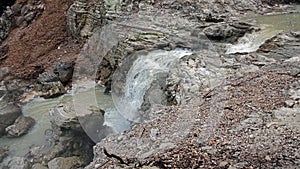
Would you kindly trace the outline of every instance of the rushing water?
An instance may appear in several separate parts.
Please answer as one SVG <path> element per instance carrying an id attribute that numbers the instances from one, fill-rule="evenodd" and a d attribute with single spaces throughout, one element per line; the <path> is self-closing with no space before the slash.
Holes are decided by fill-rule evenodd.
<path id="1" fill-rule="evenodd" d="M 258 16 L 255 18 L 257 25 L 262 29 L 259 31 L 255 32 L 246 34 L 245 36 L 240 39 L 236 45 L 232 45 L 227 51 L 226 53 L 228 54 L 239 53 L 244 53 L 253 52 L 257 50 L 265 41 L 277 35 L 278 33 L 283 32 L 296 31 L 300 31 L 300 13 L 293 13 L 289 14 L 269 15 L 262 16 Z M 296 6 L 299 8 L 299 12 L 300 10 L 300 6 Z"/>
<path id="2" fill-rule="evenodd" d="M 161 73 L 167 73 L 169 69 L 175 61 L 186 55 L 191 55 L 192 51 L 178 49 L 170 51 L 157 50 L 138 57 L 133 63 L 126 76 L 123 96 L 113 95 L 116 98 L 103 94 L 103 88 L 99 87 L 84 90 L 78 93 L 80 102 L 89 103 L 92 95 L 95 95 L 97 102 L 97 106 L 105 110 L 105 123 L 113 128 L 117 132 L 125 130 L 129 128 L 130 124 L 126 119 L 136 121 L 140 121 L 138 112 L 143 102 L 144 96 L 151 84 L 157 77 Z M 44 132 L 51 128 L 49 118 L 49 109 L 62 102 L 72 102 L 73 98 L 72 94 L 65 94 L 67 95 L 52 99 L 46 99 L 38 98 L 34 99 L 25 105 L 22 110 L 24 115 L 32 117 L 36 120 L 36 124 L 30 131 L 28 134 L 18 138 L 0 138 L 0 146 L 9 146 L 10 151 L 9 156 L 24 156 L 32 145 L 47 145 L 47 137 Z M 256 50 L 268 39 L 283 31 L 300 31 L 300 16 L 299 12 L 294 14 L 289 14 L 266 16 L 260 16 L 256 18 L 256 22 L 262 29 L 260 31 L 248 34 L 241 38 L 238 44 L 231 46 L 226 53 L 247 52 L 251 52 Z"/>
<path id="3" fill-rule="evenodd" d="M 103 94 L 104 88 L 97 86 L 95 88 L 95 83 L 87 83 L 79 88 L 74 89 L 73 91 L 60 97 L 51 99 L 36 98 L 26 104 L 22 109 L 24 116 L 29 116 L 35 119 L 36 123 L 29 133 L 19 138 L 0 138 L 0 146 L 9 146 L 9 157 L 18 156 L 23 156 L 27 153 L 31 146 L 48 145 L 47 138 L 47 131 L 51 130 L 51 126 L 49 114 L 49 110 L 59 104 L 69 102 L 73 102 L 76 110 L 76 104 L 85 108 L 92 106 L 96 106 L 106 111 L 105 112 L 105 124 L 111 127 L 116 132 L 120 132 L 126 130 L 130 127 L 130 122 L 126 119 L 131 119 L 128 114 L 133 113 L 137 116 L 137 110 L 141 107 L 145 93 L 150 86 L 150 85 L 157 77 L 156 75 L 162 72 L 167 72 L 174 61 L 186 55 L 192 54 L 192 52 L 187 50 L 177 49 L 172 51 L 168 51 L 158 50 L 150 52 L 148 54 L 140 56 L 135 60 L 127 75 L 125 89 L 124 87 L 125 94 L 122 98 L 122 100 L 127 100 L 120 105 L 118 101 L 114 103 L 111 96 Z M 115 107 L 115 103 L 119 108 L 119 113 Z M 132 108 L 133 111 L 128 111 L 128 108 Z"/>
<path id="4" fill-rule="evenodd" d="M 145 94 L 150 87 L 153 81 L 157 80 L 158 76 L 163 73 L 167 73 L 172 66 L 176 61 L 184 56 L 193 54 L 190 50 L 176 49 L 171 51 L 158 50 L 152 51 L 144 55 L 138 57 L 134 62 L 127 74 L 126 78 L 126 82 L 124 88 L 124 92 L 122 96 L 112 95 L 116 97 L 114 97 L 115 104 L 121 114 L 128 119 L 132 121 L 139 122 L 143 121 L 143 117 L 138 113 L 144 101 Z M 152 93 L 156 91 L 152 91 Z"/>

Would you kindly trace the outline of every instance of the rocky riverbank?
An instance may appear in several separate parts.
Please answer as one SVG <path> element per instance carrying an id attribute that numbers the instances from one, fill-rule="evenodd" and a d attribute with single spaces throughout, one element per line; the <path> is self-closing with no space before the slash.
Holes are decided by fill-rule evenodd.
<path id="1" fill-rule="evenodd" d="M 19 137 L 29 132 L 35 122 L 31 118 L 22 116 L 20 98 L 25 102 L 32 97 L 41 96 L 45 98 L 52 98 L 66 93 L 70 88 L 76 59 L 81 56 L 95 56 L 102 59 L 98 72 L 92 72 L 93 60 L 81 64 L 88 64 L 80 71 L 96 74 L 96 80 L 107 87 L 106 92 L 116 97 L 120 95 L 125 84 L 124 79 L 137 58 L 157 50 L 169 52 L 179 48 L 192 51 L 193 54 L 181 57 L 167 73 L 160 75 L 158 80 L 153 82 L 143 97 L 141 111 L 143 123 L 134 125 L 129 131 L 106 138 L 98 143 L 92 152 L 93 141 L 85 133 L 79 117 L 68 102 L 51 109 L 52 123 L 50 146 L 32 147 L 26 156 L 12 158 L 6 167 L 39 168 L 84 168 L 121 168 L 279 168 L 299 168 L 299 91 L 300 71 L 299 64 L 299 31 L 282 33 L 268 40 L 255 52 L 247 53 L 225 54 L 228 45 L 238 43 L 238 39 L 246 34 L 260 29 L 255 23 L 242 21 L 240 16 L 256 14 L 279 13 L 293 11 L 293 5 L 275 5 L 268 1 L 244 1 L 240 0 L 210 1 L 171 0 L 159 1 L 100 1 L 44 1 L 16 0 L 15 4 L 5 10 L 0 20 L 0 49 L 1 81 L 0 134 L 9 137 Z M 84 115 L 90 119 L 100 119 L 101 124 L 92 123 L 88 126 L 92 129 L 104 126 L 102 134 L 96 134 L 99 140 L 111 133 L 110 128 L 106 128 L 103 121 L 104 110 L 92 108 L 89 113 Z M 0 148 L 0 162 L 10 153 L 7 147 Z M 61 113 L 69 115 L 60 117 Z"/>

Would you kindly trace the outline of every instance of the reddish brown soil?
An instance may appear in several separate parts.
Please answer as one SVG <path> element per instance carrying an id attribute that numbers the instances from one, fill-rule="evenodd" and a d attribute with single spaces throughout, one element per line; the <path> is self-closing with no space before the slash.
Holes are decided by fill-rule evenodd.
<path id="1" fill-rule="evenodd" d="M 29 26 L 23 25 L 12 30 L 8 37 L 2 45 L 7 45 L 9 48 L 6 58 L 0 62 L 0 67 L 9 67 L 12 72 L 16 75 L 23 78 L 33 78 L 43 71 L 51 68 L 53 64 L 59 61 L 75 61 L 80 50 L 80 44 L 75 44 L 72 39 L 68 36 L 66 22 L 66 12 L 73 0 L 50 0 L 44 1 L 45 9 L 42 14 L 35 19 L 33 21 Z M 26 3 L 26 0 L 17 0 L 16 3 Z M 27 3 L 33 3 L 34 0 L 28 0 Z"/>

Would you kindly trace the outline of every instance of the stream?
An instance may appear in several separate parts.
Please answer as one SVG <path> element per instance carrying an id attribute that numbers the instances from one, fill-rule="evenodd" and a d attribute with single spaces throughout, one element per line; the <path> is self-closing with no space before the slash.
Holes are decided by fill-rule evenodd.
<path id="1" fill-rule="evenodd" d="M 3 163 L 7 163 L 10 157 L 17 156 L 24 156 L 29 150 L 33 146 L 37 146 L 48 145 L 48 139 L 52 135 L 47 135 L 47 131 L 51 130 L 51 126 L 49 114 L 49 110 L 59 104 L 65 102 L 73 102 L 73 97 L 72 92 L 64 95 L 57 98 L 49 99 L 40 98 L 36 98 L 30 101 L 22 107 L 22 111 L 24 116 L 29 116 L 35 119 L 36 123 L 29 133 L 23 136 L 16 138 L 0 138 L 0 146 L 9 146 L 9 157 Z M 87 102 L 90 100 L 90 96 L 94 94 L 97 98 L 98 105 L 93 105 L 100 107 L 106 112 L 105 117 L 106 125 L 111 126 L 116 132 L 120 132 L 125 130 L 129 128 L 130 123 L 125 121 L 123 117 L 119 115 L 113 105 L 112 96 L 103 94 L 105 88 L 98 86 L 91 88 L 87 88 L 76 95 Z M 119 122 L 122 121 L 122 123 Z"/>
<path id="2" fill-rule="evenodd" d="M 158 74 L 167 72 L 173 62 L 186 55 L 192 54 L 192 52 L 186 50 L 176 49 L 171 51 L 163 51 L 161 50 L 153 51 L 144 56 L 140 56 L 133 64 L 126 77 L 126 82 L 124 90 L 124 96 L 120 97 L 103 94 L 104 88 L 99 86 L 93 87 L 82 92 L 79 92 L 79 97 L 87 103 L 91 98 L 90 96 L 95 95 L 97 102 L 97 106 L 105 111 L 105 124 L 113 128 L 115 132 L 121 132 L 130 128 L 130 123 L 128 120 L 140 122 L 140 117 L 137 113 L 141 107 L 145 93 L 149 88 L 152 82 L 156 78 Z M 30 131 L 28 134 L 18 138 L 0 138 L 0 146 L 9 146 L 9 157 L 16 156 L 24 156 L 28 151 L 32 145 L 47 145 L 47 130 L 52 128 L 49 119 L 49 110 L 58 104 L 64 102 L 71 102 L 73 98 L 72 94 L 68 93 L 60 97 L 51 99 L 36 98 L 24 105 L 22 109 L 24 116 L 30 116 L 36 120 L 36 124 Z M 248 34 L 241 38 L 238 43 L 229 47 L 226 53 L 231 54 L 236 53 L 251 52 L 255 51 L 268 39 L 283 31 L 300 31 L 300 13 L 295 13 L 291 14 L 286 14 L 267 16 L 260 16 L 256 17 L 256 23 L 262 30 Z"/>
<path id="3" fill-rule="evenodd" d="M 298 5 L 297 8 L 298 13 L 271 15 L 259 16 L 255 17 L 256 24 L 261 28 L 261 30 L 246 34 L 244 37 L 240 38 L 237 44 L 231 45 L 226 52 L 226 54 L 243 53 L 247 53 L 256 51 L 265 41 L 277 35 L 278 33 L 283 32 L 296 31 L 300 31 L 300 5 Z M 252 17 L 251 20 L 253 19 Z"/>

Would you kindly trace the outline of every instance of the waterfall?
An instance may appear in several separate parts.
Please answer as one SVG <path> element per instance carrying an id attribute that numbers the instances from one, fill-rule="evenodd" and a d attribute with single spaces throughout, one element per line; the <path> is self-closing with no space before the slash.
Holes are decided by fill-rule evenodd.
<path id="1" fill-rule="evenodd" d="M 259 49 L 260 46 L 265 43 L 265 41 L 275 36 L 279 33 L 282 32 L 299 31 L 300 29 L 300 14 L 298 13 L 290 13 L 292 14 L 271 15 L 261 16 L 257 16 L 255 19 L 257 23 L 257 24 L 261 29 L 262 30 L 256 32 L 248 33 L 244 36 L 240 38 L 237 44 L 231 45 L 226 52 L 226 54 L 243 53 L 247 53 L 254 52 Z"/>
<path id="2" fill-rule="evenodd" d="M 237 44 L 233 45 L 230 46 L 226 52 L 226 54 L 243 53 L 247 53 L 254 52 L 259 49 L 260 46 L 265 43 L 265 41 L 275 36 L 280 32 L 282 31 L 278 30 L 274 30 L 267 29 L 257 32 L 249 33 L 245 34 L 242 38 L 241 37 Z"/>
<path id="3" fill-rule="evenodd" d="M 190 50 L 178 49 L 173 50 L 169 51 L 162 50 L 158 50 L 152 51 L 144 55 L 139 56 L 133 63 L 127 74 L 122 96 L 113 97 L 115 102 L 115 104 L 121 114 L 127 119 L 137 122 L 141 122 L 143 120 L 139 111 L 144 101 L 145 94 L 155 80 L 157 80 L 159 74 L 163 73 L 167 73 L 174 64 L 178 60 L 184 56 L 193 54 Z"/>

